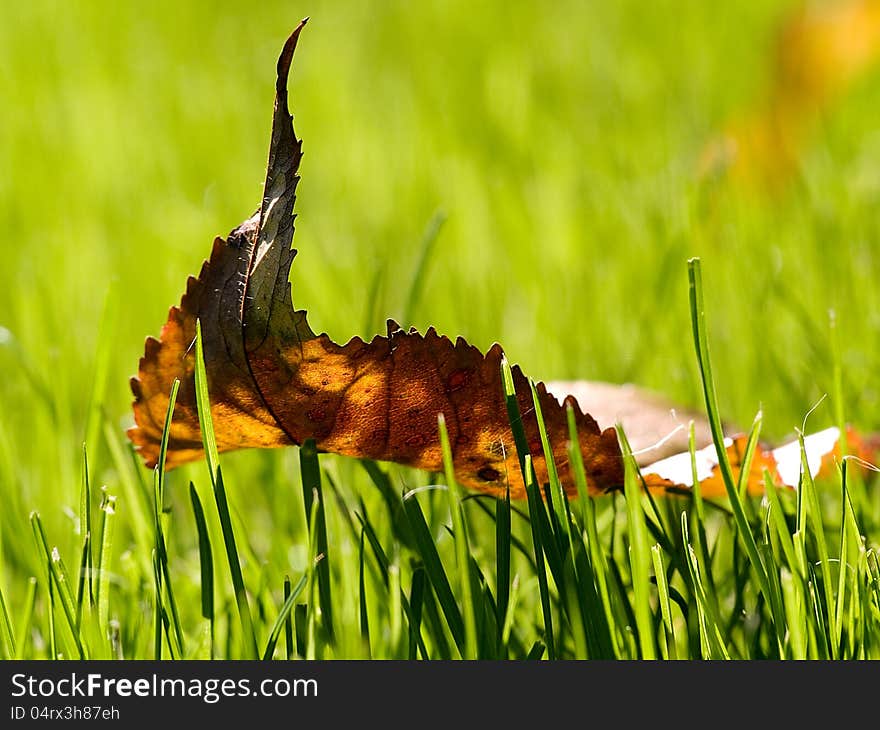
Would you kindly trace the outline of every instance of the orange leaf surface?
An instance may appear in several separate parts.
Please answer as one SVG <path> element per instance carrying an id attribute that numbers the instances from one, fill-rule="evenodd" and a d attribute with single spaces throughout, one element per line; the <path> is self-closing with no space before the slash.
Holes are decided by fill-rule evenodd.
<path id="1" fill-rule="evenodd" d="M 696 452 L 692 461 L 691 452 L 683 452 L 646 466 L 641 471 L 644 482 L 649 489 L 662 492 L 689 489 L 693 483 L 693 461 L 697 464 L 697 473 L 702 495 L 709 497 L 721 497 L 727 493 L 720 471 L 717 452 L 714 443 Z M 798 488 L 803 464 L 799 440 L 794 440 L 773 449 L 761 444 L 756 448 L 746 480 L 747 491 L 753 495 L 764 494 L 764 472 L 768 472 L 773 483 L 778 487 Z M 811 477 L 815 479 L 825 479 L 832 476 L 835 467 L 841 460 L 839 428 L 833 427 L 804 437 L 804 448 Z M 864 463 L 875 460 L 879 444 L 877 436 L 862 437 L 849 427 L 846 436 L 849 452 Z M 731 465 L 734 479 L 740 479 L 748 439 L 744 434 L 725 439 L 726 453 Z"/>

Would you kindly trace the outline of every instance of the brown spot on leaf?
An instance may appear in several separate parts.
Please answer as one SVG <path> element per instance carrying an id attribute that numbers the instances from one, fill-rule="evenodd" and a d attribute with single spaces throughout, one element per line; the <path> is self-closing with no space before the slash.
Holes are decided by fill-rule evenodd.
<path id="1" fill-rule="evenodd" d="M 326 411 L 321 407 L 316 407 L 307 411 L 306 416 L 310 421 L 314 422 L 318 422 L 323 421 L 326 417 Z"/>
<path id="2" fill-rule="evenodd" d="M 419 434 L 412 434 L 404 439 L 404 444 L 409 447 L 414 448 L 422 447 L 425 443 L 425 437 Z"/>
<path id="3" fill-rule="evenodd" d="M 448 392 L 454 392 L 466 386 L 470 378 L 472 372 L 468 369 L 461 368 L 452 372 L 447 379 L 447 388 Z"/>
<path id="4" fill-rule="evenodd" d="M 485 482 L 495 482 L 501 477 L 500 473 L 494 468 L 490 466 L 484 466 L 476 473 L 479 479 Z"/>

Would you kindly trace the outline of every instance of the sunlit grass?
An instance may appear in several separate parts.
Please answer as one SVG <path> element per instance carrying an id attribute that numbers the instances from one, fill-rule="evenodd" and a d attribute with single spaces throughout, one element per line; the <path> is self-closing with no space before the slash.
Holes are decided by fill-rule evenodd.
<path id="1" fill-rule="evenodd" d="M 836 480 L 729 504 L 677 497 L 636 504 L 622 496 L 560 501 L 555 483 L 528 502 L 497 502 L 440 488 L 447 478 L 293 449 L 223 455 L 221 466 L 190 465 L 157 479 L 132 456 L 123 433 L 131 419 L 128 387 L 147 334 L 155 334 L 217 235 L 227 232 L 257 206 L 264 167 L 277 51 L 296 20 L 311 16 L 291 75 L 292 108 L 304 148 L 292 296 L 314 324 L 340 340 L 381 331 L 385 316 L 487 345 L 498 339 L 533 378 L 594 378 L 652 386 L 686 405 L 704 406 L 700 359 L 694 356 L 686 260 L 701 256 L 716 416 L 745 428 L 760 408 L 762 439 L 790 436 L 822 394 L 830 396 L 810 417 L 809 430 L 849 421 L 865 432 L 880 427 L 877 175 L 880 159 L 873 129 L 880 79 L 869 76 L 833 109 L 790 186 L 774 195 L 740 194 L 693 174 L 704 143 L 761 88 L 778 3 L 655 5 L 629 1 L 591 4 L 305 3 L 62 6 L 44 1 L 9 6 L 0 25 L 0 83 L 6 111 L 0 130 L 0 254 L 0 653 L 20 657 L 284 656 L 431 657 L 462 656 L 875 656 L 880 574 L 876 553 L 880 492 L 852 466 Z"/>

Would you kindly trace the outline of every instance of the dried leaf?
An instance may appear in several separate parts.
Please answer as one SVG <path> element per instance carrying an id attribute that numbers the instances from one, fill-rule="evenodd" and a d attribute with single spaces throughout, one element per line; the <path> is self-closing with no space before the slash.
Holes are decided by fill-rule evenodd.
<path id="1" fill-rule="evenodd" d="M 223 239 L 218 237 L 197 279 L 190 277 L 179 307 L 172 307 L 159 339 L 147 338 L 137 377 L 131 379 L 136 426 L 127 433 L 148 466 L 155 467 L 172 383 L 181 380 L 170 430 L 166 468 L 203 458 L 193 375 L 196 322 L 200 321 L 216 442 L 219 451 L 287 446 L 314 439 L 321 450 L 361 458 L 391 461 L 438 473 L 443 467 L 437 427 L 438 414 L 444 414 L 457 478 L 463 485 L 501 496 L 508 486 L 513 499 L 526 496 L 506 407 L 501 378 L 502 348 L 495 343 L 485 355 L 459 337 L 454 343 L 431 328 L 424 335 L 388 322 L 387 335 L 339 344 L 309 328 L 305 311 L 293 310 L 289 274 L 296 252 L 292 247 L 295 195 L 302 152 L 288 109 L 287 77 L 303 21 L 288 39 L 278 61 L 275 106 L 264 194 L 259 210 Z M 621 422 L 639 452 L 647 486 L 662 491 L 691 485 L 690 454 L 656 460 L 687 447 L 686 419 L 695 422 L 698 444 L 710 443 L 708 425 L 701 415 L 676 412 L 664 399 L 636 388 L 578 381 L 559 385 L 573 393 L 561 403 L 540 383 L 536 388 L 559 477 L 569 495 L 576 493 L 567 457 L 568 438 L 567 405 L 573 408 L 590 491 L 597 494 L 623 487 L 622 455 L 614 427 L 602 429 L 580 406 L 595 410 L 606 424 Z M 543 483 L 549 478 L 528 380 L 516 366 L 512 377 L 537 478 Z M 760 450 L 753 463 L 749 489 L 760 490 L 765 466 L 779 483 L 792 485 L 789 447 L 772 451 Z M 708 446 L 700 455 L 704 495 L 724 495 Z M 834 453 L 830 432 L 809 438 L 810 463 Z M 736 468 L 744 439 L 733 439 L 729 452 Z"/>
<path id="2" fill-rule="evenodd" d="M 693 422 L 697 449 L 712 443 L 711 428 L 705 415 L 689 409 L 678 407 L 660 394 L 630 384 L 620 385 L 601 382 L 579 380 L 575 381 L 556 381 L 547 383 L 548 389 L 556 393 L 568 393 L 601 424 L 620 424 L 625 432 L 638 464 L 643 467 L 674 454 L 687 450 L 689 446 L 689 425 Z"/>
<path id="3" fill-rule="evenodd" d="M 764 471 L 769 472 L 772 482 L 779 487 L 799 488 L 802 460 L 800 442 L 795 439 L 773 449 L 761 444 L 754 453 L 746 484 L 749 494 L 759 495 L 764 493 Z M 693 483 L 692 459 L 690 452 L 683 452 L 644 467 L 641 471 L 646 486 L 650 489 L 660 491 L 689 489 Z M 804 450 L 812 479 L 824 479 L 830 477 L 841 458 L 839 445 L 840 429 L 833 427 L 804 437 Z M 720 471 L 717 452 L 713 443 L 696 452 L 695 457 L 701 493 L 708 497 L 721 497 L 727 494 Z M 851 454 L 861 460 L 862 466 L 876 459 L 879 443 L 876 436 L 862 437 L 851 428 L 847 432 L 847 442 Z M 739 480 L 748 438 L 741 434 L 725 440 L 726 452 L 731 465 L 734 479 Z"/>
<path id="4" fill-rule="evenodd" d="M 431 328 L 424 335 L 389 322 L 387 336 L 365 341 L 355 337 L 343 346 L 309 329 L 305 312 L 293 310 L 288 279 L 292 262 L 293 208 L 302 152 L 287 105 L 287 75 L 302 23 L 288 40 L 279 60 L 272 136 L 264 194 L 260 210 L 224 239 L 218 239 L 198 278 L 190 279 L 179 307 L 172 308 L 159 340 L 148 339 L 137 377 L 132 380 L 136 426 L 128 434 L 148 466 L 155 466 L 168 392 L 175 377 L 181 380 L 166 459 L 168 468 L 203 457 L 193 383 L 195 322 L 200 319 L 218 450 L 298 444 L 312 437 L 321 450 L 358 457 L 392 461 L 431 471 L 443 469 L 437 429 L 437 414 L 445 414 L 457 477 L 465 485 L 501 495 L 508 483 L 513 497 L 525 496 L 499 374 L 503 350 L 496 344 L 484 355 L 460 338 L 454 343 Z M 590 484 L 599 493 L 622 484 L 622 465 L 615 429 L 600 430 L 595 420 L 573 404 Z M 568 437 L 566 409 L 540 384 L 541 406 L 560 475 L 566 484 L 573 485 L 565 456 Z M 539 480 L 548 479 L 528 382 L 517 366 L 513 370 L 517 396 Z"/>

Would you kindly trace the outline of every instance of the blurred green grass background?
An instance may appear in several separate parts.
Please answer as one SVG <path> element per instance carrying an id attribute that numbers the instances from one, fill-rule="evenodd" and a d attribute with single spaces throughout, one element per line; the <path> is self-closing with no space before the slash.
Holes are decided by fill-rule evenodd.
<path id="1" fill-rule="evenodd" d="M 687 304 L 686 259 L 702 256 L 716 377 L 725 417 L 745 427 L 763 406 L 765 437 L 785 437 L 833 382 L 828 310 L 838 314 L 847 419 L 865 431 L 878 428 L 880 201 L 880 73 L 866 75 L 833 107 L 804 153 L 801 172 L 782 193 L 741 195 L 695 175 L 701 152 L 732 114 L 753 102 L 767 79 L 773 32 L 789 2 L 513 2 L 242 2 L 69 3 L 37 1 L 5 5 L 0 14 L 0 327 L 0 530 L 13 575 L 27 562 L 10 536 L 38 508 L 52 533 L 68 523 L 79 496 L 79 471 L 104 303 L 109 293 L 116 318 L 103 412 L 119 433 L 132 422 L 128 386 L 147 334 L 156 335 L 190 274 L 197 273 L 215 235 L 224 235 L 257 207 L 265 167 L 277 53 L 299 18 L 311 16 L 295 58 L 291 87 L 295 129 L 304 142 L 293 275 L 294 304 L 309 311 L 311 325 L 341 340 L 382 331 L 384 317 L 402 317 L 422 234 L 438 210 L 446 216 L 417 307 L 405 324 L 465 337 L 483 348 L 496 341 L 535 379 L 584 378 L 643 384 L 687 406 L 701 403 Z M 243 523 L 267 544 L 288 529 L 287 483 L 277 482 L 241 505 Z M 232 482 L 243 490 L 254 475 L 291 474 L 291 454 L 265 453 L 224 456 Z M 96 485 L 117 479 L 103 442 L 90 455 Z M 188 477 L 205 478 L 203 465 L 172 473 L 170 487 L 182 493 Z M 832 422 L 827 405 L 810 418 L 811 431 Z M 370 301 L 370 282 L 381 276 L 377 301 Z"/>

